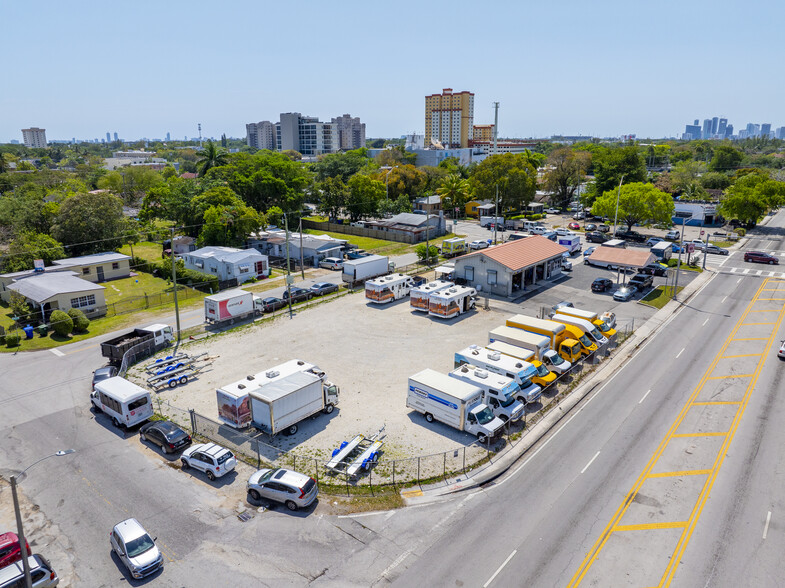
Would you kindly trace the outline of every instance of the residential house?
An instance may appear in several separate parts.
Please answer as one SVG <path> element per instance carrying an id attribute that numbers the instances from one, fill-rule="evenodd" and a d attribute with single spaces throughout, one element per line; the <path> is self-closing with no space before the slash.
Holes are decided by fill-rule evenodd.
<path id="1" fill-rule="evenodd" d="M 235 282 L 239 285 L 253 278 L 267 278 L 270 272 L 269 268 L 268 257 L 255 249 L 241 249 L 218 246 L 207 246 L 182 255 L 186 269 L 217 276 L 220 282 Z"/>
<path id="2" fill-rule="evenodd" d="M 471 200 L 465 204 L 465 212 L 466 216 L 472 217 L 479 218 L 480 214 L 479 215 L 478 207 L 485 205 L 490 203 L 490 201 L 484 200 Z"/>
<path id="3" fill-rule="evenodd" d="M 411 236 L 414 242 L 424 242 L 428 238 L 432 239 L 446 234 L 446 222 L 442 212 L 437 215 L 425 214 L 403 213 L 396 215 L 389 219 L 365 222 L 365 227 L 375 229 L 386 233 Z"/>
<path id="4" fill-rule="evenodd" d="M 295 260 L 301 260 L 307 265 L 318 266 L 319 262 L 328 257 L 343 258 L 343 252 L 346 240 L 338 239 L 325 235 L 302 234 L 294 232 L 289 234 L 289 258 Z M 281 230 L 273 230 L 269 231 L 262 231 L 250 235 L 247 241 L 247 245 L 272 258 L 284 259 L 287 255 L 286 246 L 286 232 Z"/>
<path id="5" fill-rule="evenodd" d="M 14 291 L 25 297 L 28 303 L 35 311 L 40 312 L 42 320 L 47 321 L 54 310 L 61 310 L 66 311 L 72 308 L 78 308 L 88 317 L 103 316 L 106 312 L 106 304 L 104 292 L 104 287 L 82 279 L 73 271 L 59 271 L 57 272 L 41 272 L 18 279 L 7 287 L 9 297 L 10 292 Z"/>
<path id="6" fill-rule="evenodd" d="M 413 207 L 415 211 L 423 211 L 428 214 L 438 214 L 438 212 L 442 210 L 442 204 L 441 197 L 437 195 L 432 195 L 415 199 Z"/>

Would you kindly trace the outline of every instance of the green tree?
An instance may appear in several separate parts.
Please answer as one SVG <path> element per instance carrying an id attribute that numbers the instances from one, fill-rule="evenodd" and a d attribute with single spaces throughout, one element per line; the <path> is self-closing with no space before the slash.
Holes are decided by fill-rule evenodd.
<path id="1" fill-rule="evenodd" d="M 347 187 L 339 175 L 334 177 L 328 177 L 316 185 L 315 194 L 318 204 L 319 211 L 333 221 L 339 217 L 346 204 Z"/>
<path id="2" fill-rule="evenodd" d="M 632 226 L 637 223 L 670 223 L 675 208 L 672 197 L 668 194 L 659 190 L 652 185 L 639 182 L 623 185 L 619 194 L 618 188 L 607 191 L 597 198 L 592 207 L 592 214 L 599 216 L 606 216 L 611 219 L 615 218 L 617 198 L 618 193 L 618 219 L 627 225 L 627 230 L 631 230 Z"/>
<path id="3" fill-rule="evenodd" d="M 463 210 L 472 195 L 472 187 L 469 181 L 460 176 L 458 173 L 452 173 L 444 179 L 441 186 L 436 189 L 436 193 L 442 197 L 442 208 L 446 211 L 453 211 L 455 207 Z"/>
<path id="4" fill-rule="evenodd" d="M 73 331 L 74 326 L 72 318 L 65 312 L 61 310 L 54 310 L 50 316 L 50 323 L 54 332 L 62 337 L 69 335 Z"/>
<path id="5" fill-rule="evenodd" d="M 583 151 L 574 151 L 567 146 L 553 150 L 547 160 L 549 167 L 544 178 L 544 189 L 552 194 L 551 202 L 554 206 L 565 208 L 569 205 L 573 198 L 577 189 L 583 181 L 591 162 L 591 156 L 589 152 Z"/>
<path id="6" fill-rule="evenodd" d="M 671 183 L 674 193 L 679 194 L 689 189 L 695 191 L 697 186 L 700 186 L 700 178 L 706 171 L 706 164 L 702 162 L 693 160 L 676 163 L 670 171 Z"/>
<path id="7" fill-rule="evenodd" d="M 733 170 L 739 166 L 744 158 L 743 153 L 730 145 L 719 145 L 715 150 L 709 164 L 709 170 L 717 172 L 725 172 Z"/>
<path id="8" fill-rule="evenodd" d="M 69 254 L 80 255 L 113 250 L 120 246 L 122 232 L 125 226 L 122 199 L 106 192 L 76 194 L 63 202 L 56 217 L 51 233 L 54 238 L 69 247 Z"/>
<path id="9" fill-rule="evenodd" d="M 733 185 L 728 188 L 718 207 L 720 214 L 727 219 L 736 219 L 753 227 L 768 211 L 785 203 L 785 182 L 773 180 L 765 174 L 756 172 L 747 174 L 736 180 Z"/>
<path id="10" fill-rule="evenodd" d="M 318 160 L 311 167 L 319 180 L 323 181 L 329 178 L 340 178 L 345 184 L 350 177 L 372 164 L 372 160 L 368 159 L 367 149 L 362 148 L 355 150 L 348 151 L 345 153 L 337 153 L 320 156 Z"/>
<path id="11" fill-rule="evenodd" d="M 378 208 L 379 202 L 385 198 L 385 185 L 381 182 L 365 175 L 358 174 L 352 177 L 347 184 L 348 192 L 346 203 L 346 208 L 352 221 L 375 214 Z"/>
<path id="12" fill-rule="evenodd" d="M 727 174 L 719 172 L 707 172 L 700 177 L 700 182 L 703 188 L 708 189 L 718 189 L 723 190 L 727 188 L 731 185 L 731 179 Z"/>
<path id="13" fill-rule="evenodd" d="M 211 245 L 236 246 L 244 243 L 250 233 L 259 230 L 265 223 L 264 215 L 242 203 L 238 205 L 231 206 L 219 205 L 212 206 L 204 212 L 204 227 L 198 239 L 200 246 Z"/>
<path id="14" fill-rule="evenodd" d="M 488 156 L 473 171 L 470 181 L 476 198 L 495 201 L 498 186 L 499 206 L 500 213 L 508 210 L 523 211 L 528 204 L 533 200 L 536 190 L 537 172 L 526 156 L 521 154 L 506 153 Z"/>
<path id="15" fill-rule="evenodd" d="M 430 257 L 428 263 L 432 263 L 438 259 L 438 255 L 439 251 L 437 246 L 433 245 L 427 247 L 425 243 L 419 243 L 415 248 L 415 252 L 421 262 L 426 262 L 426 256 Z"/>
<path id="16" fill-rule="evenodd" d="M 116 194 L 120 194 L 126 203 L 134 203 L 142 199 L 149 190 L 161 184 L 163 180 L 161 173 L 144 166 L 129 166 L 108 173 L 99 179 L 97 183 L 100 189 L 106 189 L 110 190 Z"/>
<path id="17" fill-rule="evenodd" d="M 222 166 L 227 163 L 228 154 L 225 150 L 217 146 L 212 140 L 208 140 L 200 154 L 201 155 L 196 164 L 199 169 L 199 175 L 203 176 L 212 168 Z"/>
<path id="18" fill-rule="evenodd" d="M 427 174 L 413 165 L 407 164 L 400 164 L 389 170 L 383 170 L 374 176 L 374 179 L 381 182 L 389 192 L 389 198 L 393 200 L 397 199 L 401 194 L 405 195 L 412 200 L 422 195 L 428 183 L 428 178 Z"/>
<path id="19" fill-rule="evenodd" d="M 19 234 L 9 245 L 7 254 L 2 263 L 3 272 L 14 272 L 33 269 L 35 259 L 42 259 L 47 267 L 51 265 L 52 261 L 66 257 L 62 244 L 45 234 L 26 231 Z"/>
<path id="20" fill-rule="evenodd" d="M 645 182 L 647 175 L 644 159 L 635 146 L 612 148 L 603 148 L 594 152 L 592 159 L 594 169 L 596 192 L 598 196 L 619 187 L 623 175 L 625 183 L 638 183 Z"/>
<path id="21" fill-rule="evenodd" d="M 31 309 L 25 297 L 19 293 L 12 290 L 10 293 L 9 302 L 9 306 L 14 317 L 18 317 L 17 322 L 22 323 L 28 321 L 31 314 Z"/>

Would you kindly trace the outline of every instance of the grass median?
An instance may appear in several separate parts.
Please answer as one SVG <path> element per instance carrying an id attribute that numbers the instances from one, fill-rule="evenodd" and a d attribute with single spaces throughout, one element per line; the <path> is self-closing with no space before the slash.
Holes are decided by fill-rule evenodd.
<path id="1" fill-rule="evenodd" d="M 651 291 L 639 301 L 642 303 L 653 307 L 657 309 L 663 308 L 674 296 L 674 288 L 671 286 L 659 286 Z M 679 286 L 676 290 L 676 294 L 682 291 L 685 287 Z"/>

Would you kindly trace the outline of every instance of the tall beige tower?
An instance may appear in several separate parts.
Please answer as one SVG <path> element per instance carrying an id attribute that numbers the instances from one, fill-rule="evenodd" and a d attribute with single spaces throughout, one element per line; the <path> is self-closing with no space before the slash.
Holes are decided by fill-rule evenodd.
<path id="1" fill-rule="evenodd" d="M 473 135 L 474 94 L 466 91 L 456 93 L 450 88 L 445 88 L 441 94 L 436 94 L 425 97 L 425 147 L 438 143 L 447 148 L 453 148 L 468 147 Z"/>
<path id="2" fill-rule="evenodd" d="M 22 129 L 23 139 L 24 145 L 28 147 L 43 148 L 47 148 L 47 143 L 45 129 L 34 127 L 26 129 Z"/>

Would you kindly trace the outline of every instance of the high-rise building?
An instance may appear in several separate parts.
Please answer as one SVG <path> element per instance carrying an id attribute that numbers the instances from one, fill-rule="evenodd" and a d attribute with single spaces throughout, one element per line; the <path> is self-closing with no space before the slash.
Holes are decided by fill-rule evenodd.
<path id="1" fill-rule="evenodd" d="M 771 132 L 771 124 L 769 123 L 762 123 L 760 129 L 760 136 L 768 138 L 772 137 Z"/>
<path id="2" fill-rule="evenodd" d="M 718 134 L 719 118 L 717 117 L 713 117 L 712 120 L 711 136 L 715 136 Z"/>
<path id="3" fill-rule="evenodd" d="M 47 142 L 45 133 L 45 129 L 34 127 L 26 129 L 22 129 L 23 138 L 23 142 L 26 147 L 47 148 Z"/>
<path id="4" fill-rule="evenodd" d="M 114 132 L 113 137 L 115 142 L 117 142 L 119 140 L 118 133 L 116 132 Z"/>
<path id="5" fill-rule="evenodd" d="M 301 113 L 281 113 L 280 122 L 275 125 L 276 133 L 276 146 L 279 151 L 294 150 L 306 156 L 314 156 L 327 153 L 331 153 L 339 150 L 339 142 L 337 125 L 321 122 L 315 117 L 302 116 Z"/>
<path id="6" fill-rule="evenodd" d="M 487 124 L 483 125 L 473 125 L 473 141 L 487 142 L 493 140 L 494 126 L 493 124 Z"/>
<path id="7" fill-rule="evenodd" d="M 758 136 L 760 131 L 760 125 L 752 123 L 748 123 L 746 126 L 746 136 L 750 138 Z"/>
<path id="8" fill-rule="evenodd" d="M 780 139 L 785 139 L 785 126 L 778 127 L 775 133 L 775 138 Z"/>
<path id="9" fill-rule="evenodd" d="M 248 146 L 260 149 L 274 150 L 277 148 L 276 143 L 276 136 L 275 125 L 269 121 L 262 121 L 257 123 L 252 123 L 246 124 L 247 136 L 246 140 Z"/>
<path id="10" fill-rule="evenodd" d="M 166 140 L 167 142 L 171 141 L 171 140 L 170 136 L 171 138 L 170 132 L 167 132 L 166 135 Z"/>
<path id="11" fill-rule="evenodd" d="M 726 135 L 727 123 L 728 122 L 726 118 L 720 118 L 717 133 L 716 133 L 720 139 L 724 139 Z"/>
<path id="12" fill-rule="evenodd" d="M 425 97 L 425 139 L 426 147 L 434 143 L 438 143 L 447 148 L 467 148 L 473 137 L 474 94 L 466 91 L 456 93 L 450 88 L 444 88 L 442 94 L 436 94 Z"/>
<path id="13" fill-rule="evenodd" d="M 106 132 L 106 143 L 107 143 L 111 142 L 111 137 L 110 132 Z"/>
<path id="14" fill-rule="evenodd" d="M 702 130 L 699 124 L 693 125 L 685 125 L 685 132 L 682 139 L 687 141 L 700 139 Z M 698 123 L 697 119 L 695 122 Z"/>
<path id="15" fill-rule="evenodd" d="M 352 118 L 349 114 L 345 114 L 340 117 L 331 119 L 331 124 L 337 127 L 339 149 L 344 150 L 348 150 L 360 148 L 365 146 L 365 123 L 361 123 L 359 116 Z"/>
<path id="16" fill-rule="evenodd" d="M 707 139 L 711 138 L 711 119 L 704 119 L 703 123 L 702 136 L 703 139 Z"/>
<path id="17" fill-rule="evenodd" d="M 729 138 L 733 136 L 734 128 L 732 124 L 728 124 L 726 127 L 725 138 Z"/>

